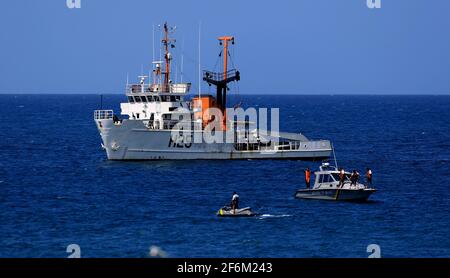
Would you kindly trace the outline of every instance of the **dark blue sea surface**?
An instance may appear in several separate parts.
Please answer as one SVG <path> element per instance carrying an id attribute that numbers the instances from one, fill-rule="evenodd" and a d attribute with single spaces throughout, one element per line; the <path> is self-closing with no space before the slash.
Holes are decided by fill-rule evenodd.
<path id="1" fill-rule="evenodd" d="M 378 190 L 368 203 L 350 203 L 298 200 L 293 197 L 295 190 L 304 187 L 302 170 L 307 166 L 317 169 L 319 162 L 261 160 L 239 161 L 181 161 L 109 162 L 100 146 L 101 141 L 93 119 L 93 110 L 100 107 L 100 98 L 96 95 L 0 95 L 0 257 L 67 257 L 66 248 L 72 242 L 81 246 L 81 257 L 147 257 L 150 245 L 158 245 L 172 257 L 367 257 L 366 247 L 370 244 L 379 244 L 382 257 L 450 257 L 450 96 L 242 96 L 245 106 L 280 107 L 281 130 L 302 133 L 313 139 L 330 139 L 334 144 L 339 164 L 349 169 L 358 169 L 362 173 L 367 165 L 373 169 L 375 186 Z M 266 216 L 246 219 L 222 219 L 215 216 L 216 211 L 230 199 L 233 191 L 239 191 L 242 206 L 250 206 Z M 110 107 L 119 113 L 119 104 L 126 97 L 117 95 L 105 95 L 102 108 Z"/>

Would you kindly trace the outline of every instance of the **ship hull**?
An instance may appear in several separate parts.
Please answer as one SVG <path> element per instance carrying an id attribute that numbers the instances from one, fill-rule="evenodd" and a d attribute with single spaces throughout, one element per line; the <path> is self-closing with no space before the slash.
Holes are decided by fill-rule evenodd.
<path id="1" fill-rule="evenodd" d="M 96 123 L 102 139 L 102 145 L 106 152 L 108 159 L 113 160 L 189 160 L 194 159 L 217 160 L 262 159 L 286 159 L 309 160 L 319 160 L 331 156 L 331 143 L 327 140 L 302 142 L 302 147 L 294 150 L 270 150 L 266 149 L 254 150 L 237 150 L 235 143 L 186 143 L 174 141 L 169 130 L 158 130 L 146 128 L 141 121 L 127 121 L 121 124 L 116 124 L 111 120 L 97 120 Z"/>
<path id="2" fill-rule="evenodd" d="M 362 189 L 358 190 L 352 189 L 314 189 L 310 190 L 306 189 L 304 190 L 298 190 L 295 195 L 296 198 L 301 199 L 313 199 L 320 200 L 343 201 L 349 201 L 360 202 L 367 201 L 371 194 L 376 191 L 373 189 Z"/>

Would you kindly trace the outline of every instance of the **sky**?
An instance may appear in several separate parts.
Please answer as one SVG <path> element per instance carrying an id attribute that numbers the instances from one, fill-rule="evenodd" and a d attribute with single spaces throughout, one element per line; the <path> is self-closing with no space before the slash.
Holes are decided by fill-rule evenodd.
<path id="1" fill-rule="evenodd" d="M 159 39 L 158 24 L 168 23 L 177 27 L 174 35 L 177 41 L 173 54 L 175 58 L 174 79 L 181 80 L 181 59 L 183 55 L 183 81 L 192 82 L 194 91 L 198 91 L 199 32 L 201 28 L 201 68 L 215 70 L 220 49 L 216 38 L 223 35 L 233 35 L 236 42 L 231 51 L 233 63 L 241 73 L 238 92 L 245 94 L 450 94 L 450 0 L 381 0 L 381 9 L 369 9 L 365 0 L 280 0 L 274 1 L 230 0 L 224 1 L 204 0 L 81 0 L 81 9 L 69 9 L 65 0 L 2 0 L 0 4 L 0 93 L 83 93 L 98 94 L 123 93 L 128 74 L 130 81 L 136 81 L 139 74 L 151 71 L 153 31 L 155 25 L 155 40 Z M 155 45 L 158 57 L 160 42 L 156 40 Z M 209 87 L 204 83 L 200 86 L 206 93 Z"/>

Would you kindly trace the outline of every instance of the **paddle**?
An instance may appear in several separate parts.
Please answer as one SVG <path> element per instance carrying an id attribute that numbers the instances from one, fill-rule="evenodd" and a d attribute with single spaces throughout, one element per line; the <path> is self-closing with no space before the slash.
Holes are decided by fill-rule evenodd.
<path id="1" fill-rule="evenodd" d="M 340 190 L 347 182 L 345 182 L 341 185 L 343 186 L 339 186 L 338 184 L 338 188 L 335 195 L 335 201 L 337 201 L 339 196 Z"/>

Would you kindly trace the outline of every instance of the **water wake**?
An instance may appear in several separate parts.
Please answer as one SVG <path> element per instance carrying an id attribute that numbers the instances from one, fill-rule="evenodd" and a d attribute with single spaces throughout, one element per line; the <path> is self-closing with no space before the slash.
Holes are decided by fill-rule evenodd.
<path id="1" fill-rule="evenodd" d="M 286 217 L 290 217 L 293 215 L 285 214 L 278 215 L 266 214 L 262 214 L 261 216 L 260 214 L 258 218 L 260 219 L 269 218 L 279 218 Z"/>

